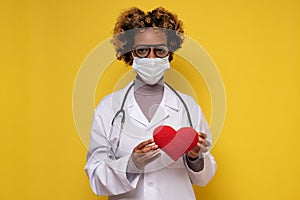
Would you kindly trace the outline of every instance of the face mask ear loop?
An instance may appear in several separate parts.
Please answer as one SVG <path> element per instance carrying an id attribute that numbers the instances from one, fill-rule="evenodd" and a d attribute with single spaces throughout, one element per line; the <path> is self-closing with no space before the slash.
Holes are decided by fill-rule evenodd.
<path id="1" fill-rule="evenodd" d="M 131 51 L 132 60 L 133 60 L 135 56 L 134 55 L 133 51 Z"/>

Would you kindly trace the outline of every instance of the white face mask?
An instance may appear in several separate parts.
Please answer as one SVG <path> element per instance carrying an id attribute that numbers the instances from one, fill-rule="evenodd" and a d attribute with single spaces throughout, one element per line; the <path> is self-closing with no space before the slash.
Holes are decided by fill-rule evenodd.
<path id="1" fill-rule="evenodd" d="M 132 68 L 136 71 L 140 78 L 146 83 L 150 85 L 153 85 L 157 83 L 163 76 L 166 70 L 170 68 L 170 64 L 168 58 L 168 56 L 164 58 L 144 58 L 134 57 L 133 62 Z"/>

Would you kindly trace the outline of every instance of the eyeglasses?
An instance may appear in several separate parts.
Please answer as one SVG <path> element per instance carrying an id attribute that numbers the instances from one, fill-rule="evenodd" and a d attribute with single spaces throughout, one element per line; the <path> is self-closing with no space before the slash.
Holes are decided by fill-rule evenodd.
<path id="1" fill-rule="evenodd" d="M 163 58 L 169 55 L 169 50 L 167 46 L 163 45 L 139 45 L 135 47 L 133 51 L 137 57 L 144 58 L 148 57 L 151 51 L 152 48 L 154 52 L 154 54 L 155 56 L 159 58 Z"/>

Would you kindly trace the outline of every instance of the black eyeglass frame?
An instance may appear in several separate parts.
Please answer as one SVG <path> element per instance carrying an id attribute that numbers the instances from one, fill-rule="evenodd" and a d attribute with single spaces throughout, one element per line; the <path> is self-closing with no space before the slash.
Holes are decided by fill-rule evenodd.
<path id="1" fill-rule="evenodd" d="M 156 45 L 138 45 L 133 48 L 133 51 L 134 55 L 140 58 L 145 58 L 149 56 L 151 52 L 151 51 L 153 47 L 154 55 L 159 58 L 164 58 L 168 56 L 170 52 L 168 47 L 166 46 L 168 45 L 162 44 L 158 44 Z M 141 49 L 147 49 L 148 51 L 148 53 L 144 56 L 140 56 L 138 52 L 137 54 L 137 50 L 140 48 Z M 157 50 L 162 50 L 162 49 L 167 51 L 166 55 L 164 56 L 160 56 L 157 52 Z M 162 48 L 157 48 L 159 47 L 164 47 Z M 145 47 L 146 48 L 141 48 L 141 47 Z M 164 48 L 166 49 L 163 49 Z"/>

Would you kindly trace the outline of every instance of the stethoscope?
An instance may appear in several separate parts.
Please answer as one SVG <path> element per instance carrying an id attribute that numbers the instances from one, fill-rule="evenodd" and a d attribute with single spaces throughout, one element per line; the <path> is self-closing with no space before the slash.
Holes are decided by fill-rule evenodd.
<path id="1" fill-rule="evenodd" d="M 108 147 L 108 158 L 115 160 L 117 159 L 117 156 L 116 155 L 119 148 L 120 141 L 121 137 L 121 135 L 125 121 L 125 113 L 124 106 L 127 98 L 130 91 L 134 85 L 135 82 L 133 80 L 133 82 L 129 87 L 126 92 L 123 98 L 123 100 L 120 108 L 115 114 L 111 122 L 111 127 L 109 135 L 107 149 Z M 120 130 L 118 134 L 117 141 L 112 141 L 111 138 L 113 131 L 114 124 L 117 117 L 120 116 L 120 114 L 122 118 L 121 119 Z M 182 98 L 176 90 L 169 85 L 170 84 L 165 83 L 176 95 L 179 98 L 183 105 L 186 111 L 190 127 L 194 127 L 193 126 L 191 119 L 190 113 L 186 104 Z M 115 148 L 112 146 L 116 146 Z"/>

